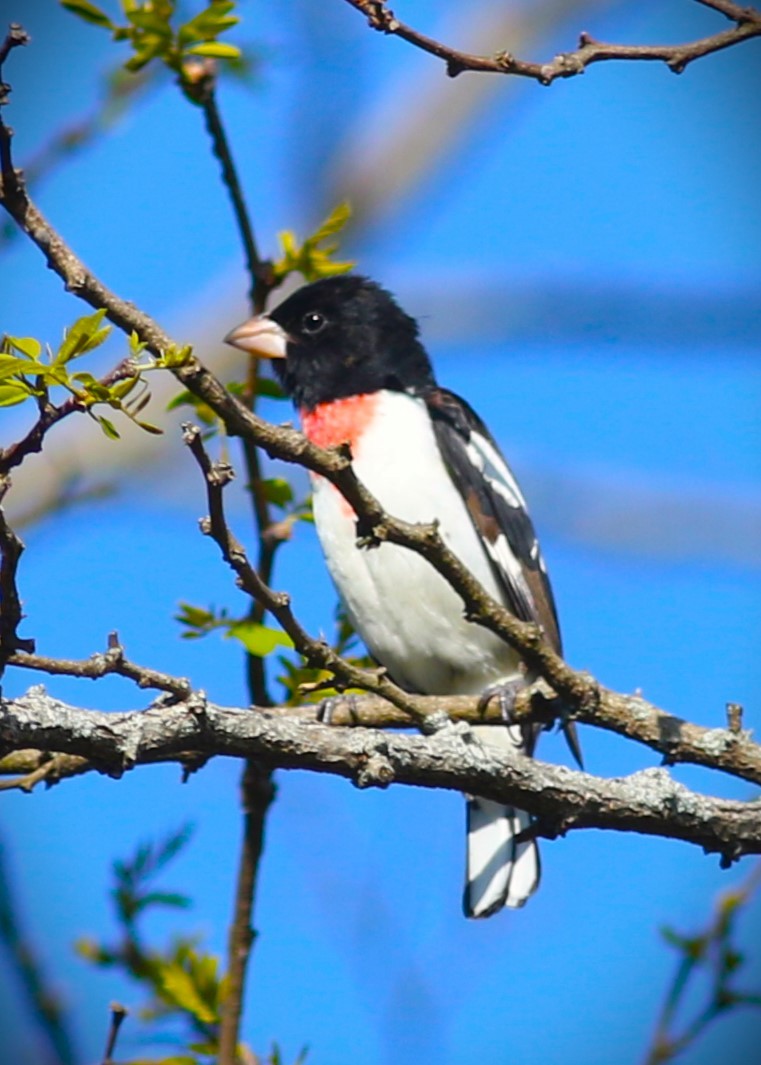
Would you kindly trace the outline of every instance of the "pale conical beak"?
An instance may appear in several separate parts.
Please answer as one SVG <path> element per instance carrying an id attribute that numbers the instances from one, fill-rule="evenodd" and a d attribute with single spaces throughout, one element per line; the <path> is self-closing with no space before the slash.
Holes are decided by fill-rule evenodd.
<path id="1" fill-rule="evenodd" d="M 284 359 L 287 353 L 286 349 L 288 336 L 278 323 L 264 315 L 257 315 L 247 320 L 232 330 L 225 336 L 224 341 L 229 344 L 258 358 L 275 359 Z"/>

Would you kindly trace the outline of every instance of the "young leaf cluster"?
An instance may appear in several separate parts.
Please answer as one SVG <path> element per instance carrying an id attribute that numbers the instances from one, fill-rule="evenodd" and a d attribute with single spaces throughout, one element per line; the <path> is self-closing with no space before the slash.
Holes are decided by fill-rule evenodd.
<path id="1" fill-rule="evenodd" d="M 351 217 L 351 209 L 348 202 L 343 202 L 333 209 L 315 231 L 300 244 L 292 230 L 286 230 L 278 233 L 283 255 L 273 263 L 273 272 L 278 285 L 293 272 L 299 272 L 309 282 L 349 272 L 355 264 L 351 261 L 338 262 L 332 259 L 338 249 L 338 242 L 329 240 L 344 228 Z"/>
<path id="2" fill-rule="evenodd" d="M 140 1015 L 145 1021 L 168 1020 L 180 1026 L 172 1035 L 182 1053 L 156 1060 L 155 1065 L 181 1062 L 196 1065 L 214 1058 L 218 1049 L 218 1029 L 221 1005 L 225 994 L 225 981 L 219 974 L 219 960 L 200 949 L 196 940 L 188 937 L 177 937 L 162 951 L 145 945 L 140 925 L 148 910 L 164 907 L 187 908 L 191 902 L 185 895 L 155 889 L 153 881 L 188 843 L 191 831 L 187 825 L 158 845 L 142 844 L 130 860 L 114 862 L 114 886 L 111 892 L 122 939 L 115 945 L 105 945 L 84 938 L 75 945 L 80 956 L 101 967 L 120 969 L 135 980 L 148 994 L 148 1000 Z"/>
<path id="3" fill-rule="evenodd" d="M 112 896 L 121 937 L 117 945 L 105 945 L 85 938 L 76 944 L 78 955 L 98 966 L 120 970 L 134 980 L 149 997 L 138 1015 L 143 1021 L 169 1023 L 172 1029 L 165 1034 L 176 1048 L 171 1055 L 154 1059 L 132 1059 L 126 1065 L 210 1065 L 218 1057 L 221 1011 L 227 992 L 227 980 L 220 972 L 219 959 L 201 948 L 197 939 L 177 936 L 164 950 L 146 946 L 141 923 L 149 910 L 163 907 L 186 908 L 192 904 L 185 895 L 156 888 L 153 882 L 188 843 L 192 830 L 186 825 L 157 845 L 150 843 L 140 845 L 130 860 L 114 862 Z M 251 1060 L 258 1060 L 264 1065 L 282 1065 L 282 1057 L 276 1045 L 266 1059 L 255 1059 L 250 1050 L 245 1051 Z M 295 1064 L 303 1063 L 305 1056 L 303 1051 Z"/>
<path id="4" fill-rule="evenodd" d="M 739 989 L 736 984 L 737 975 L 746 962 L 746 957 L 736 946 L 737 918 L 761 880 L 761 866 L 757 866 L 746 885 L 721 894 L 713 919 L 707 928 L 697 934 L 685 935 L 666 927 L 661 930 L 665 941 L 679 953 L 679 961 L 664 1003 L 655 1039 L 647 1059 L 647 1065 L 662 1065 L 683 1052 L 698 1038 L 709 1023 L 733 1009 L 740 1007 L 761 1008 L 761 992 L 751 992 Z M 691 1019 L 685 1020 L 680 1034 L 675 1031 L 677 1016 L 684 1008 L 688 990 L 700 973 L 707 984 L 704 1000 Z"/>
<path id="5" fill-rule="evenodd" d="M 186 628 L 181 637 L 188 639 L 200 638 L 214 631 L 221 631 L 225 637 L 239 640 L 250 655 L 260 658 L 266 657 L 278 647 L 293 648 L 293 643 L 289 636 L 280 629 L 265 625 L 246 618 L 231 618 L 225 609 L 216 612 L 213 608 L 208 610 L 188 603 L 181 603 L 176 620 Z"/>
<path id="6" fill-rule="evenodd" d="M 185 629 L 181 636 L 186 639 L 199 638 L 220 630 L 225 637 L 239 640 L 251 656 L 265 659 L 280 648 L 293 649 L 293 644 L 289 636 L 280 629 L 246 618 L 234 618 L 224 609 L 209 609 L 182 602 L 175 618 Z M 311 698 L 317 701 L 338 694 L 332 672 L 306 666 L 300 658 L 296 661 L 283 654 L 278 654 L 275 659 L 281 671 L 276 678 L 283 689 L 280 702 L 290 705 L 298 705 Z M 335 614 L 336 629 L 332 645 L 337 654 L 361 668 L 372 668 L 375 664 L 369 656 L 353 654 L 358 644 L 357 635 L 342 606 L 338 603 Z"/>
<path id="7" fill-rule="evenodd" d="M 190 86 L 191 75 L 185 64 L 194 57 L 231 60 L 239 60 L 242 54 L 237 46 L 218 40 L 220 36 L 239 22 L 239 17 L 233 13 L 236 6 L 234 0 L 210 0 L 206 7 L 191 19 L 178 25 L 173 24 L 178 4 L 173 0 L 119 0 L 124 22 L 117 23 L 101 8 L 89 0 L 61 0 L 63 7 L 90 23 L 109 30 L 115 41 L 127 41 L 130 45 L 133 53 L 124 66 L 128 70 L 136 73 L 156 58 L 177 74 L 184 87 L 187 78 Z"/>
<path id="8" fill-rule="evenodd" d="M 59 387 L 67 391 L 80 409 L 94 419 L 108 438 L 117 439 L 120 435 L 111 420 L 92 409 L 102 404 L 123 414 L 148 433 L 160 434 L 162 430 L 139 417 L 151 397 L 141 375 L 143 370 L 155 368 L 159 363 L 141 366 L 136 360 L 144 348 L 133 335 L 130 344 L 130 359 L 126 365 L 125 373 L 112 383 L 105 383 L 86 370 L 71 371 L 71 363 L 100 347 L 111 333 L 111 327 L 103 324 L 105 311 L 100 310 L 80 318 L 66 331 L 63 341 L 55 352 L 48 349 L 43 357 L 43 346 L 36 338 L 5 336 L 0 344 L 0 406 L 13 406 L 34 398 L 41 410 L 51 402 L 50 390 Z"/>

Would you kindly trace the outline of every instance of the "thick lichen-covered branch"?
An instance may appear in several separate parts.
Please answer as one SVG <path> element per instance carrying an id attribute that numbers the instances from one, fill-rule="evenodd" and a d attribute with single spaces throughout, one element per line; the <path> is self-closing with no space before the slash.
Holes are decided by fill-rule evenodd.
<path id="1" fill-rule="evenodd" d="M 724 864 L 747 854 L 761 854 L 761 801 L 741 802 L 704 796 L 675 782 L 666 769 L 648 769 L 623 778 L 607 779 L 526 758 L 518 752 L 495 750 L 480 743 L 467 726 L 452 725 L 428 737 L 363 728 L 339 728 L 276 713 L 223 708 L 196 696 L 177 704 L 124 713 L 107 713 L 81 709 L 62 703 L 38 688 L 17 699 L 0 703 L 0 743 L 7 748 L 33 748 L 86 758 L 96 769 L 116 777 L 140 764 L 180 758 L 186 752 L 260 759 L 270 767 L 302 769 L 345 777 L 361 787 L 386 787 L 394 783 L 475 793 L 525 808 L 537 817 L 537 834 L 551 838 L 575 829 L 594 828 L 639 833 L 684 841 L 721 855 Z"/>

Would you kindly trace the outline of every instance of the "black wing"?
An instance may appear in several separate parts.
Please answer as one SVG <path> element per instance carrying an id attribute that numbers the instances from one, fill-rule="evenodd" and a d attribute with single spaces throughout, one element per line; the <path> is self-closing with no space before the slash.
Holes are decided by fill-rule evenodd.
<path id="1" fill-rule="evenodd" d="M 532 523 L 519 487 L 497 445 L 485 425 L 466 402 L 448 390 L 437 388 L 426 392 L 424 396 L 432 420 L 439 449 L 454 483 L 464 500 L 504 596 L 505 605 L 521 620 L 539 623 L 553 647 L 561 654 L 561 642 L 554 598 Z"/>

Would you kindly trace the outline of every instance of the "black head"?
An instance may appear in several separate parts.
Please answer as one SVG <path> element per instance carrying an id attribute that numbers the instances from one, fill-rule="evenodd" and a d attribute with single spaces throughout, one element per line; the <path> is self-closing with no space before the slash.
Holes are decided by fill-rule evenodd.
<path id="1" fill-rule="evenodd" d="M 275 369 L 296 406 L 308 410 L 323 402 L 384 389 L 417 393 L 434 386 L 435 381 L 429 359 L 418 337 L 417 323 L 398 306 L 392 295 L 373 281 L 358 275 L 344 275 L 317 281 L 298 290 L 266 316 L 281 327 L 287 336 L 286 358 L 273 360 Z"/>

